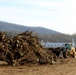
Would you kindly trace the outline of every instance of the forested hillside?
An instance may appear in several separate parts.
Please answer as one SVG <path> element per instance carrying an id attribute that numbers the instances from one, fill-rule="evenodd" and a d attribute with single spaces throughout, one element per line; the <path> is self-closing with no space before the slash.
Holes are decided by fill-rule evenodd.
<path id="1" fill-rule="evenodd" d="M 41 27 L 31 27 L 19 25 L 5 22 L 0 21 L 0 31 L 6 32 L 4 33 L 11 38 L 17 34 L 20 33 L 24 32 L 28 30 L 31 31 L 37 35 L 38 35 L 39 38 L 44 41 L 47 42 L 47 41 L 52 42 L 72 42 L 72 38 L 76 39 L 76 34 L 71 35 L 67 34 L 63 34 L 54 30 L 49 29 Z M 75 39 L 75 41 L 76 41 L 76 40 Z"/>

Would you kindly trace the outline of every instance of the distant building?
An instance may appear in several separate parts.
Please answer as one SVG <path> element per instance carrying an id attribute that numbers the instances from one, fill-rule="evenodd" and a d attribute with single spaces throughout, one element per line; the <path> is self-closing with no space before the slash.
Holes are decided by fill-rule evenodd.
<path id="1" fill-rule="evenodd" d="M 64 45 L 68 43 L 56 43 L 48 42 L 44 43 L 46 42 L 41 41 L 41 44 L 47 48 L 53 48 L 62 47 L 66 46 Z M 72 44 L 72 43 L 71 42 L 71 44 Z"/>
<path id="2" fill-rule="evenodd" d="M 41 44 L 47 48 L 51 48 L 52 46 L 52 48 L 61 47 L 63 46 L 64 48 L 65 44 L 72 44 L 72 46 L 76 47 L 76 43 L 74 38 L 72 38 L 72 42 L 71 43 L 69 42 L 64 43 L 63 41 L 63 43 L 59 43 L 47 42 L 45 43 L 42 39 Z"/>
<path id="3" fill-rule="evenodd" d="M 55 48 L 60 47 L 65 45 L 65 43 L 55 43 L 47 42 L 46 44 L 45 42 L 45 47 L 48 48 L 52 47 Z"/>

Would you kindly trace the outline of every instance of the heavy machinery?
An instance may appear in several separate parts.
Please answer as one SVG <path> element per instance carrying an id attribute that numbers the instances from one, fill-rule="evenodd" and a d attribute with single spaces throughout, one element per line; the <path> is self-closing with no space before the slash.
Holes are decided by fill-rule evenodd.
<path id="1" fill-rule="evenodd" d="M 75 58 L 76 57 L 75 52 L 75 47 L 71 44 L 73 43 L 66 43 L 66 45 L 65 43 L 63 47 L 60 47 L 60 50 L 59 57 L 65 57 L 63 58 L 74 57 Z"/>
<path id="2" fill-rule="evenodd" d="M 53 43 L 49 42 L 41 44 L 44 46 L 49 50 L 50 50 L 59 57 L 61 58 L 64 57 L 65 58 L 72 57 L 76 58 L 76 54 L 75 49 L 74 45 L 75 47 L 74 37 L 72 40 L 72 43 Z"/>

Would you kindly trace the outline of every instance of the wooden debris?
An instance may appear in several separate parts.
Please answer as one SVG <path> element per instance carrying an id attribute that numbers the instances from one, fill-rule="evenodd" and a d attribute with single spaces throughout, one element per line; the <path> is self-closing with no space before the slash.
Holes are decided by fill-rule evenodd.
<path id="1" fill-rule="evenodd" d="M 11 39 L 7 38 L 9 39 L 5 38 L 5 36 L 1 31 L 0 34 L 0 60 L 5 61 L 10 65 L 24 65 L 25 63 L 40 64 L 49 64 L 47 63 L 52 64 L 52 61 L 55 61 L 53 59 L 57 58 L 56 57 L 50 50 L 50 52 L 40 44 L 39 38 L 35 35 L 32 34 L 34 33 L 27 31 L 21 34 L 18 34 L 18 35 Z"/>

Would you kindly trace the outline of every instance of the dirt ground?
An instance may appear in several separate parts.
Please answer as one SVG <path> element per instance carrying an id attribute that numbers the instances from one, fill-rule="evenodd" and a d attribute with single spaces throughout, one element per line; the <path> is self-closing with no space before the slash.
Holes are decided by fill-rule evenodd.
<path id="1" fill-rule="evenodd" d="M 69 58 L 65 59 L 61 60 L 63 59 L 60 60 L 64 63 L 59 63 L 52 65 L 33 65 L 19 66 L 14 66 L 16 67 L 8 66 L 0 66 L 0 75 L 76 75 L 76 58 Z"/>

